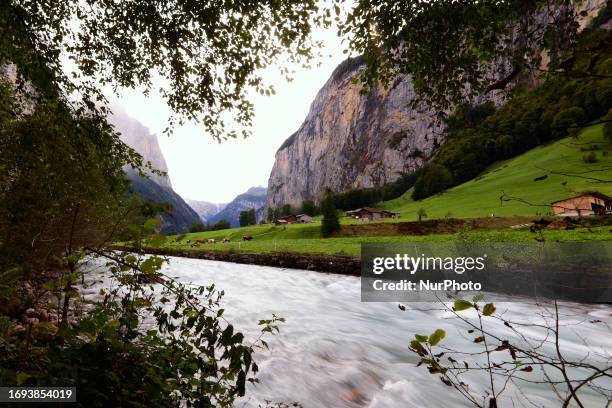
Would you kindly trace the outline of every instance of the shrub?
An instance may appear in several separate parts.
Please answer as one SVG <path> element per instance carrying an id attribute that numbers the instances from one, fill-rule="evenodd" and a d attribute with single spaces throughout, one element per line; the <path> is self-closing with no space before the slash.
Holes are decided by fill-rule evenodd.
<path id="1" fill-rule="evenodd" d="M 597 162 L 597 157 L 595 152 L 592 151 L 585 154 L 584 154 L 582 158 L 584 163 L 593 163 Z"/>
<path id="2" fill-rule="evenodd" d="M 424 208 L 420 208 L 417 212 L 418 220 L 420 223 L 422 220 L 422 218 L 427 217 L 427 214 Z"/>
<path id="3" fill-rule="evenodd" d="M 313 200 L 311 200 L 307 199 L 302 202 L 301 207 L 299 212 L 303 214 L 306 214 L 310 216 L 314 216 L 318 214 L 318 209 L 315 204 Z"/>

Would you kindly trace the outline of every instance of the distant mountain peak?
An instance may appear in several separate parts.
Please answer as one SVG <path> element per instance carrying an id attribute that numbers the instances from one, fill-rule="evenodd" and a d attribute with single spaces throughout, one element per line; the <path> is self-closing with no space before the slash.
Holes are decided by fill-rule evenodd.
<path id="1" fill-rule="evenodd" d="M 265 187 L 259 186 L 255 186 L 257 187 L 253 187 L 249 188 L 245 193 L 242 194 L 257 195 L 266 195 L 267 193 L 267 188 Z"/>
<path id="2" fill-rule="evenodd" d="M 186 201 L 194 211 L 198 214 L 200 218 L 203 223 L 208 223 L 209 219 L 217 214 L 225 208 L 227 204 L 225 203 L 215 203 L 204 201 L 187 199 Z"/>
<path id="3" fill-rule="evenodd" d="M 229 221 L 231 226 L 234 227 L 239 226 L 239 216 L 241 211 L 253 209 L 257 210 L 257 220 L 261 219 L 263 212 L 263 208 L 265 204 L 267 195 L 267 188 L 259 186 L 249 188 L 247 191 L 235 197 L 231 202 L 227 204 L 223 210 L 208 219 L 209 223 L 213 224 L 223 219 Z"/>
<path id="4" fill-rule="evenodd" d="M 168 173 L 167 163 L 159 145 L 157 137 L 151 130 L 139 121 L 130 116 L 121 106 L 112 106 L 113 114 L 109 117 L 109 121 L 113 124 L 115 128 L 121 135 L 120 137 L 122 141 L 142 155 L 145 161 L 149 161 L 154 169 Z M 148 176 L 155 182 L 163 187 L 172 188 L 171 181 L 167 175 L 161 176 L 147 171 Z"/>

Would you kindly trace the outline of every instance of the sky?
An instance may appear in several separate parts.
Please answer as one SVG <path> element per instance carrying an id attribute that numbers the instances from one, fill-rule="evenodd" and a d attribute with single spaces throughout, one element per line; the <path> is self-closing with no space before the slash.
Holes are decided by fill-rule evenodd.
<path id="1" fill-rule="evenodd" d="M 138 90 L 121 90 L 120 95 L 109 97 L 112 106 L 121 106 L 128 115 L 141 122 L 156 134 L 167 163 L 169 176 L 175 191 L 184 198 L 219 203 L 226 203 L 253 186 L 266 186 L 273 165 L 276 151 L 284 141 L 301 126 L 317 93 L 331 75 L 336 66 L 347 56 L 342 52 L 344 48 L 334 29 L 317 29 L 312 35 L 324 42 L 323 55 L 311 69 L 288 65 L 296 71 L 293 82 L 287 82 L 278 72 L 278 66 L 270 66 L 264 70 L 263 77 L 266 82 L 275 86 L 276 95 L 264 96 L 253 93 L 251 100 L 256 108 L 250 138 L 217 142 L 196 123 L 189 123 L 175 129 L 173 134 L 166 136 L 162 132 L 166 128 L 170 110 L 159 93 L 151 92 L 147 98 Z"/>

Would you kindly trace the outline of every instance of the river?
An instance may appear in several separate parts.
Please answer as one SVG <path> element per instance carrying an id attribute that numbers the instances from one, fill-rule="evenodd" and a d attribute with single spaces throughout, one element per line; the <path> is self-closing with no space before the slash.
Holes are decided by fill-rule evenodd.
<path id="1" fill-rule="evenodd" d="M 474 334 L 468 334 L 465 324 L 450 318 L 450 313 L 438 310 L 415 310 L 410 307 L 429 309 L 436 305 L 407 304 L 408 310 L 402 312 L 396 303 L 360 303 L 360 281 L 358 277 L 285 269 L 181 258 L 171 258 L 171 262 L 165 266 L 165 273 L 181 281 L 207 285 L 213 283 L 226 293 L 222 302 L 226 318 L 250 340 L 259 334 L 258 320 L 269 318 L 274 313 L 285 318 L 280 334 L 266 338 L 271 349 L 258 351 L 254 357 L 260 368 L 260 383 L 249 386 L 246 397 L 237 402 L 238 407 L 265 406 L 265 400 L 291 402 L 296 401 L 307 407 L 466 407 L 473 406 L 457 392 L 444 384 L 423 366 L 417 368 L 418 357 L 407 348 L 415 333 L 429 334 L 439 327 L 448 333 L 441 345 L 469 350 L 483 346 L 473 343 Z M 568 360 L 588 356 L 587 360 L 606 362 L 612 352 L 612 308 L 608 305 L 586 305 L 563 303 L 560 310 L 562 316 L 561 347 Z M 520 391 L 537 406 L 558 407 L 560 403 L 548 385 L 524 383 Z M 498 312 L 505 311 L 512 320 L 535 321 L 540 308 L 523 302 L 497 303 Z M 603 406 L 602 397 L 594 391 L 585 390 L 582 396 L 588 407 Z M 518 391 L 510 384 L 499 406 L 511 406 Z M 468 384 L 476 391 L 486 378 L 481 374 L 467 377 Z M 485 323 L 501 334 L 506 329 L 501 322 L 489 318 Z M 536 338 L 542 334 L 533 328 L 528 334 Z M 612 389 L 612 382 L 598 384 Z M 545 344 L 543 348 L 552 350 L 552 344 Z M 579 329 L 572 325 L 581 321 Z"/>

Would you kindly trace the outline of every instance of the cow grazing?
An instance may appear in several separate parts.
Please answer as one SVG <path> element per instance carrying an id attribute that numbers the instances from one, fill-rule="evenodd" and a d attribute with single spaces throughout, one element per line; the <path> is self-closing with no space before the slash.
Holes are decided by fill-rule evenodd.
<path id="1" fill-rule="evenodd" d="M 205 240 L 196 240 L 196 244 L 206 244 L 207 241 Z"/>
<path id="2" fill-rule="evenodd" d="M 223 243 L 230 243 L 230 239 L 228 238 L 224 238 L 223 241 Z"/>
<path id="3" fill-rule="evenodd" d="M 215 239 L 208 239 L 207 242 L 209 244 L 214 244 L 216 243 Z"/>
<path id="4" fill-rule="evenodd" d="M 245 236 L 242 237 L 243 241 L 250 241 L 254 238 L 251 236 L 247 236 L 249 235 Z"/>

